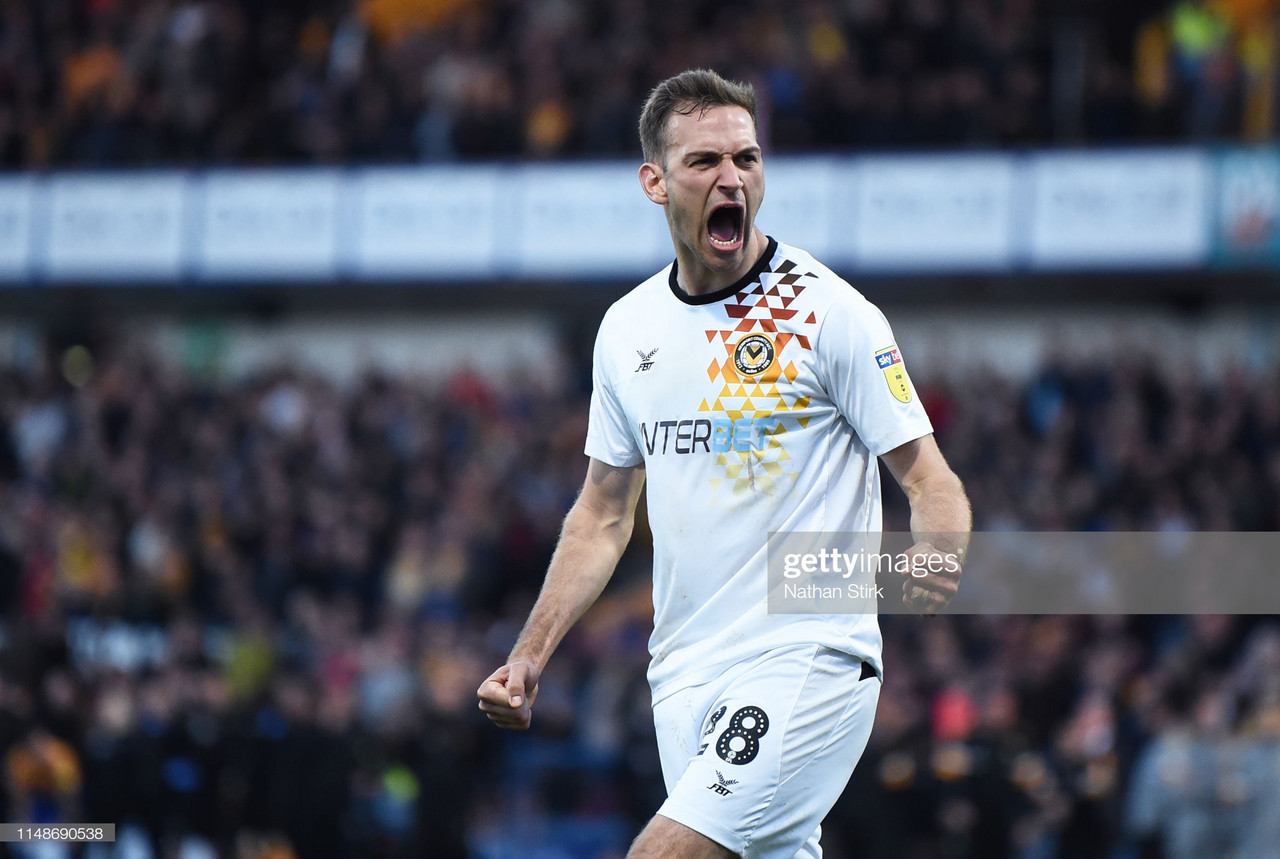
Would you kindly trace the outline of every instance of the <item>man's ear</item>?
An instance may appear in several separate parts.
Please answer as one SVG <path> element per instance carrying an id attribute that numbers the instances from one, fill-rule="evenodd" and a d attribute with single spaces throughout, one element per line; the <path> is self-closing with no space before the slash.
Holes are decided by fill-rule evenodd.
<path id="1" fill-rule="evenodd" d="M 651 162 L 646 162 L 639 168 L 639 178 L 645 194 L 653 202 L 660 205 L 665 205 L 668 201 L 666 185 L 664 172 L 660 166 Z"/>

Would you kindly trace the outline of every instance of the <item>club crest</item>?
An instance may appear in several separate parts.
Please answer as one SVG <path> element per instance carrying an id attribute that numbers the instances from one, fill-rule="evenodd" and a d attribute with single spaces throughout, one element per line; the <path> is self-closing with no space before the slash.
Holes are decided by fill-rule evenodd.
<path id="1" fill-rule="evenodd" d="M 749 376 L 754 376 L 763 373 L 774 363 L 776 352 L 773 342 L 767 337 L 759 333 L 746 336 L 739 341 L 734 350 L 734 364 L 739 373 Z"/>

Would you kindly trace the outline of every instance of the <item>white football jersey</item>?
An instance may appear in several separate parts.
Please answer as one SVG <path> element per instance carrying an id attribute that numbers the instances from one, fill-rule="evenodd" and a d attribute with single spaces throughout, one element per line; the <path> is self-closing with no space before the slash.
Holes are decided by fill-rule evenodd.
<path id="1" fill-rule="evenodd" d="M 780 646 L 798 643 L 821 644 L 871 662 L 881 672 L 881 636 L 874 614 L 790 615 L 767 613 L 766 545 L 771 531 L 877 532 L 882 528 L 878 455 L 933 431 L 910 382 L 887 321 L 859 292 L 805 252 L 770 239 L 760 262 L 737 283 L 711 295 L 689 296 L 677 287 L 675 263 L 641 284 L 609 308 L 601 324 L 594 350 L 593 389 L 585 453 L 609 465 L 646 467 L 649 521 L 653 532 L 655 628 L 651 638 L 649 678 L 656 702 L 675 689 L 707 682 L 728 665 Z"/>

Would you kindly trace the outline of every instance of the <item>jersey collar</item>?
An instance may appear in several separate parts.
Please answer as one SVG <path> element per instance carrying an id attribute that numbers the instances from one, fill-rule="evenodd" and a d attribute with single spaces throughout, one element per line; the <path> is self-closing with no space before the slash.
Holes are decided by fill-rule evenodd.
<path id="1" fill-rule="evenodd" d="M 669 285 L 672 292 L 679 300 L 688 305 L 705 305 L 723 300 L 737 293 L 757 281 L 762 273 L 768 269 L 768 265 L 777 250 L 777 241 L 771 237 L 766 236 L 767 240 L 766 247 L 753 267 L 736 282 L 717 291 L 700 295 L 690 295 L 678 285 L 678 260 L 672 263 L 669 278 Z"/>

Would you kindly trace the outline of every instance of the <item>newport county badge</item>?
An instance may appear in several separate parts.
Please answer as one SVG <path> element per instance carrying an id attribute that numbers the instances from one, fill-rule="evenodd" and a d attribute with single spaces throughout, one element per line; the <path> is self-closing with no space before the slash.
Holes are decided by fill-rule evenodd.
<path id="1" fill-rule="evenodd" d="M 874 354 L 878 365 L 883 371 L 891 393 L 899 402 L 906 403 L 911 402 L 912 396 L 910 384 L 899 352 L 895 344 Z"/>
<path id="2" fill-rule="evenodd" d="M 754 376 L 765 372 L 773 363 L 776 353 L 775 344 L 767 337 L 759 333 L 748 335 L 740 340 L 736 345 L 733 356 L 735 368 L 741 373 L 748 376 Z"/>

